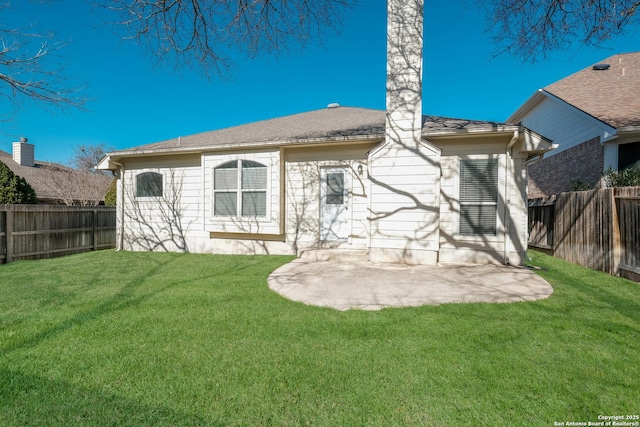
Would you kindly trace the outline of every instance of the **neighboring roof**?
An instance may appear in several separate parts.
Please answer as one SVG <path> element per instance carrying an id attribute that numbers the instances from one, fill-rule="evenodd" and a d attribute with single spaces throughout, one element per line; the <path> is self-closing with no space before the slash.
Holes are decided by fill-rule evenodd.
<path id="1" fill-rule="evenodd" d="M 594 70 L 592 65 L 550 85 L 545 87 L 545 91 L 607 124 L 622 131 L 629 130 L 640 125 L 640 52 L 617 54 L 598 62 L 601 64 L 609 64 L 609 68 L 602 70 Z"/>
<path id="2" fill-rule="evenodd" d="M 333 107 L 276 118 L 172 139 L 119 151 L 108 154 L 115 155 L 171 151 L 186 151 L 193 149 L 219 148 L 233 146 L 248 145 L 290 144 L 297 143 L 367 139 L 384 139 L 386 114 L 384 110 L 348 107 Z M 434 116 L 423 116 L 423 136 L 443 135 L 468 132 L 489 132 L 505 130 L 513 126 L 493 122 L 459 119 Z"/>
<path id="3" fill-rule="evenodd" d="M 21 165 L 14 161 L 10 153 L 0 150 L 0 162 L 5 164 L 17 175 L 25 179 L 36 193 L 37 199 L 51 201 L 55 200 L 66 201 L 99 201 L 104 200 L 104 196 L 112 179 L 111 177 L 104 175 L 98 175 L 80 171 L 55 163 L 35 161 L 33 167 Z"/>

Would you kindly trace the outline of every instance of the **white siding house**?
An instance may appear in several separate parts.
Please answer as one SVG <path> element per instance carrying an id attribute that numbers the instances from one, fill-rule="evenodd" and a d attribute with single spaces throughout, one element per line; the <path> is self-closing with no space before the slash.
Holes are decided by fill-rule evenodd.
<path id="1" fill-rule="evenodd" d="M 106 154 L 99 167 L 116 171 L 120 178 L 118 190 L 119 248 L 129 250 L 187 250 L 197 252 L 245 254 L 299 254 L 308 249 L 337 248 L 365 251 L 371 261 L 431 264 L 442 262 L 523 263 L 526 247 L 526 160 L 551 149 L 550 142 L 521 126 L 423 115 L 421 110 L 422 22 L 422 0 L 396 0 L 388 2 L 388 69 L 386 110 L 344 107 L 331 103 L 327 108 L 160 142 Z M 163 189 L 146 185 L 160 194 L 139 197 L 140 175 L 150 172 L 162 175 Z M 142 181 L 157 179 L 158 175 L 144 175 Z M 165 218 L 165 212 L 174 213 L 174 218 Z"/>
<path id="2" fill-rule="evenodd" d="M 211 132 L 107 154 L 100 167 L 114 169 L 119 176 L 118 195 L 119 248 L 129 250 L 182 250 L 196 252 L 243 254 L 298 254 L 311 248 L 341 248 L 367 251 L 372 261 L 432 264 L 439 262 L 522 263 L 526 247 L 526 159 L 550 149 L 550 143 L 520 126 L 425 116 L 419 145 L 412 151 L 385 140 L 385 111 L 356 108 L 334 107 L 252 124 L 271 140 L 256 142 L 243 136 L 244 126 Z M 314 132 L 312 137 L 292 135 L 290 129 L 299 129 L 305 123 Z M 326 137 L 317 137 L 314 127 L 325 128 Z"/>

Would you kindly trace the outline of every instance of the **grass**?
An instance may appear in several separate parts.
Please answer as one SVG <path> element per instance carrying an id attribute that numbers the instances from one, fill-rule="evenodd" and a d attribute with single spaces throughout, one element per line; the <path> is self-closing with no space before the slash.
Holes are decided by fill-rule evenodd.
<path id="1" fill-rule="evenodd" d="M 540 274 L 553 285 L 555 293 L 545 301 L 505 304 L 455 304 L 414 308 L 340 312 L 291 302 L 268 290 L 266 276 L 291 258 L 271 256 L 223 256 L 103 251 L 49 260 L 16 262 L 0 267 L 0 422 L 3 426 L 46 425 L 154 426 L 171 425 L 307 425 L 330 426 L 359 425 L 533 425 L 548 426 L 557 421 L 598 421 L 598 415 L 638 414 L 640 390 L 640 291 L 638 284 L 568 264 L 539 253 L 531 254 Z"/>

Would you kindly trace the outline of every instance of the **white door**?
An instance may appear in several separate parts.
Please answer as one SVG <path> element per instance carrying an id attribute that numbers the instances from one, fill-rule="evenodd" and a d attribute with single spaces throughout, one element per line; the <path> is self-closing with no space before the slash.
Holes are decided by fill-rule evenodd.
<path id="1" fill-rule="evenodd" d="M 320 236 L 322 241 L 347 241 L 350 231 L 349 195 L 348 184 L 348 168 L 327 168 L 321 170 L 321 200 L 320 205 L 321 209 L 320 216 L 321 221 Z"/>

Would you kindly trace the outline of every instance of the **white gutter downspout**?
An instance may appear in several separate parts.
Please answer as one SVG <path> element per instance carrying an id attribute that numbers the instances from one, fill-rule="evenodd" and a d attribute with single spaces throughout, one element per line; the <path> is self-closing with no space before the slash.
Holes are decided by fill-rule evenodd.
<path id="1" fill-rule="evenodd" d="M 109 161 L 119 167 L 120 173 L 121 187 L 120 198 L 120 227 L 117 246 L 115 251 L 123 251 L 124 221 L 124 202 L 125 184 L 124 180 L 125 176 L 125 168 L 123 164 L 111 160 Z"/>
<path id="2" fill-rule="evenodd" d="M 510 182 L 509 180 L 511 171 L 512 156 L 511 152 L 514 145 L 519 138 L 519 130 L 515 130 L 506 150 L 505 181 L 505 187 L 504 198 L 505 198 L 504 207 L 504 263 L 509 265 L 509 258 L 508 243 L 510 239 L 510 211 L 509 207 L 510 203 L 510 190 L 509 186 Z"/>

